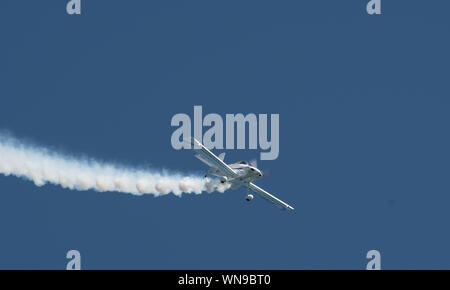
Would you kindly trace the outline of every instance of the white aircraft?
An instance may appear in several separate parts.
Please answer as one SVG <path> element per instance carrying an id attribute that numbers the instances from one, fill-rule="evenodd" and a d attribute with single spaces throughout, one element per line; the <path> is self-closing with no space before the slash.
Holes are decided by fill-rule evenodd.
<path id="1" fill-rule="evenodd" d="M 192 138 L 188 141 L 192 146 L 193 150 L 196 152 L 195 156 L 210 167 L 210 168 L 207 174 L 219 177 L 222 183 L 230 183 L 232 189 L 236 189 L 241 186 L 247 186 L 247 193 L 246 200 L 249 201 L 253 200 L 253 195 L 248 193 L 250 190 L 261 197 L 282 209 L 294 210 L 294 208 L 261 188 L 254 184 L 253 181 L 262 177 L 263 175 L 261 171 L 257 168 L 255 164 L 250 164 L 245 161 L 239 161 L 229 165 L 224 162 L 225 153 L 223 153 L 218 156 L 215 155 L 198 141 L 194 138 Z"/>

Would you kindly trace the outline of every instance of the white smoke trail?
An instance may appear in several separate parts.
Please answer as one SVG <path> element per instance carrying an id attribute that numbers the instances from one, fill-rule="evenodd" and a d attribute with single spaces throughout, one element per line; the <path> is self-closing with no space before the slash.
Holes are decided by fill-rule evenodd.
<path id="1" fill-rule="evenodd" d="M 103 163 L 84 158 L 75 158 L 52 152 L 44 148 L 23 144 L 13 137 L 0 133 L 0 173 L 7 176 L 12 175 L 25 178 L 34 182 L 37 187 L 49 183 L 73 190 L 94 190 L 102 192 L 112 191 L 135 194 L 135 195 L 150 194 L 157 196 L 172 193 L 180 197 L 182 193 L 192 193 L 199 194 L 203 191 L 211 192 L 215 190 L 222 192 L 229 188 L 214 180 L 201 178 L 194 176 L 184 176 L 180 174 L 173 174 L 162 172 L 156 172 L 152 170 L 135 169 L 116 165 Z"/>

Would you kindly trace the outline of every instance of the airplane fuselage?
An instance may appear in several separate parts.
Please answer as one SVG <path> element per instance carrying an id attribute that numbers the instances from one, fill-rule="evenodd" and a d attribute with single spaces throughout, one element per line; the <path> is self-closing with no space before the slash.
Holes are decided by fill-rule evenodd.
<path id="1" fill-rule="evenodd" d="M 225 177 L 219 170 L 212 168 L 208 171 L 208 175 L 211 175 L 219 177 L 222 183 L 229 182 L 227 183 L 232 183 L 234 188 L 236 188 L 246 183 L 254 182 L 253 181 L 262 177 L 262 173 L 257 167 L 251 166 L 247 164 L 234 163 L 228 165 L 236 172 L 238 176 L 234 178 L 230 179 Z"/>

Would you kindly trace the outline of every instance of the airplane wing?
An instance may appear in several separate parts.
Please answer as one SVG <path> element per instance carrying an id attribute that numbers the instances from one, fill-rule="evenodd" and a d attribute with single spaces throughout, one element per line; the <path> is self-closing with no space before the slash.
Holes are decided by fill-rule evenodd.
<path id="1" fill-rule="evenodd" d="M 276 197 L 272 195 L 266 191 L 262 189 L 256 185 L 252 183 L 250 183 L 249 186 L 250 190 L 251 190 L 256 194 L 268 201 L 274 204 L 278 207 L 282 209 L 285 209 L 294 210 L 294 208 Z"/>
<path id="2" fill-rule="evenodd" d="M 196 152 L 195 157 L 196 157 L 203 162 L 209 166 L 215 168 L 219 170 L 226 176 L 232 178 L 234 178 L 238 176 L 236 172 L 229 166 L 198 141 L 194 138 L 191 138 L 190 142 L 194 151 Z"/>

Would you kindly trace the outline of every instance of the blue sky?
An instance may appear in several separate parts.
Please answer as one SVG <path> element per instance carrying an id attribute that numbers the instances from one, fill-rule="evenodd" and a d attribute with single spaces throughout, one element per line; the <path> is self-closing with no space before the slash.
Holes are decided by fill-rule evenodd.
<path id="1" fill-rule="evenodd" d="M 279 211 L 261 199 L 246 204 L 244 190 L 208 194 L 158 197 L 68 190 L 51 185 L 36 187 L 31 181 L 0 175 L 0 268 L 64 269 L 67 262 L 65 255 L 70 248 L 80 250 L 84 269 L 365 269 L 367 250 L 380 250 L 383 268 L 448 268 L 450 235 L 446 230 L 449 218 L 449 97 L 448 76 L 450 44 L 448 34 L 450 21 L 446 13 L 450 7 L 441 1 L 383 1 L 382 16 L 368 16 L 365 11 L 366 1 L 83 1 L 82 16 L 70 16 L 65 13 L 65 1 L 19 1 L 3 2 L 0 23 L 0 129 L 54 150 L 132 166 L 145 166 L 203 175 L 205 168 L 189 151 L 175 151 L 170 144 L 170 118 L 177 113 L 193 114 L 193 105 L 203 105 L 204 114 L 251 113 L 280 114 L 280 154 L 277 160 L 258 162 L 261 168 L 270 170 L 272 174 L 256 183 L 296 207 L 294 212 Z M 259 150 L 227 150 L 227 161 L 259 157 Z"/>

